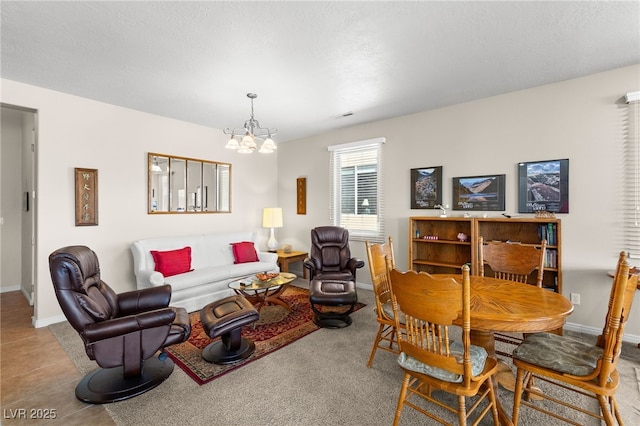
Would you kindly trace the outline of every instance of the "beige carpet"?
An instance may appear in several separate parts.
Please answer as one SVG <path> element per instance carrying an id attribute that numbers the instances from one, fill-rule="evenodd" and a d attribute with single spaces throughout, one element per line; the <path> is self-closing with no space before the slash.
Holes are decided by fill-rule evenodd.
<path id="1" fill-rule="evenodd" d="M 373 310 L 374 302 L 372 292 L 358 289 L 359 300 L 369 305 L 352 314 L 353 324 L 345 329 L 336 330 L 320 329 L 269 355 L 202 386 L 198 385 L 179 368 L 159 387 L 138 397 L 105 406 L 118 425 L 324 425 L 392 425 L 402 375 L 393 354 L 379 350 L 371 369 L 365 368 L 377 327 Z M 619 365 L 621 384 L 617 396 L 626 425 L 640 424 L 640 393 L 635 369 L 640 368 L 640 351 L 635 345 L 625 344 Z M 49 326 L 81 372 L 86 373 L 96 368 L 95 364 L 86 357 L 80 339 L 67 323 Z M 553 425 L 561 423 L 523 407 L 520 425 Z M 435 424 L 408 407 L 403 411 L 401 425 L 428 425 Z M 499 397 L 507 412 L 511 411 L 513 394 L 500 388 Z M 599 421 L 592 419 L 584 420 L 575 415 L 576 420 L 586 425 L 600 425 Z M 584 401 L 583 406 L 594 406 L 593 400 Z M 295 283 L 304 286 L 306 281 L 299 279 Z M 567 400 L 575 396 L 560 395 Z"/>
<path id="2" fill-rule="evenodd" d="M 203 349 L 213 342 L 204 330 L 200 318 L 200 311 L 190 313 L 191 335 L 186 342 L 168 347 L 167 352 L 177 365 L 198 383 L 202 385 L 220 377 L 272 353 L 313 332 L 317 331 L 320 327 L 313 322 L 314 313 L 309 302 L 309 290 L 295 286 L 289 286 L 280 297 L 292 308 L 290 312 L 280 305 L 273 305 L 263 306 L 260 311 L 260 319 L 254 323 L 242 328 L 242 336 L 252 341 L 255 346 L 255 351 L 247 358 L 231 364 L 221 365 L 210 363 L 204 360 L 201 355 Z M 365 306 L 359 302 L 354 310 L 359 310 Z"/>

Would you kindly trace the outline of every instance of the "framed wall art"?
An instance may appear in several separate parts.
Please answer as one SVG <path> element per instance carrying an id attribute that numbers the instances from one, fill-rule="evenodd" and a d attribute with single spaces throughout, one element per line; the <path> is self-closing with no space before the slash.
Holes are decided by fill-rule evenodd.
<path id="1" fill-rule="evenodd" d="M 474 176 L 466 177 L 454 177 L 452 186 L 453 194 L 452 206 L 453 210 L 504 211 L 505 207 L 505 174 L 499 175 Z"/>
<path id="2" fill-rule="evenodd" d="M 560 159 L 558 160 L 553 160 L 530 162 L 522 162 L 518 164 L 518 173 L 519 179 L 518 184 L 519 196 L 518 205 L 520 213 L 532 213 L 540 211 L 544 211 L 556 213 L 569 213 L 569 159 Z"/>
<path id="3" fill-rule="evenodd" d="M 302 215 L 306 215 L 306 178 L 302 177 L 297 179 L 297 214 Z"/>
<path id="4" fill-rule="evenodd" d="M 437 205 L 442 204 L 442 166 L 428 167 L 411 169 L 411 209 L 432 209 Z"/>
<path id="5" fill-rule="evenodd" d="M 94 226 L 98 225 L 98 169 L 75 168 L 75 226 Z"/>

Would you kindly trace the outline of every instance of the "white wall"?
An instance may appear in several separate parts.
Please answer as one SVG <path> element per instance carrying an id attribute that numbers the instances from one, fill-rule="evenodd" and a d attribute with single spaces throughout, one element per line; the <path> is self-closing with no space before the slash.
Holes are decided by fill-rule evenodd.
<path id="1" fill-rule="evenodd" d="M 603 326 L 611 282 L 605 271 L 614 269 L 621 247 L 621 157 L 626 106 L 621 99 L 626 93 L 640 89 L 640 65 L 611 71 L 426 112 L 339 130 L 301 140 L 280 144 L 278 152 L 279 173 L 278 180 L 279 203 L 285 210 L 285 227 L 280 230 L 279 242 L 292 244 L 294 248 L 308 250 L 310 245 L 309 228 L 329 222 L 329 155 L 326 146 L 384 136 L 388 140 L 383 149 L 384 163 L 386 232 L 394 238 L 398 266 L 408 268 L 408 216 L 437 215 L 436 211 L 410 209 L 410 168 L 443 166 L 444 202 L 451 204 L 451 177 L 506 173 L 506 212 L 517 215 L 517 162 L 569 158 L 570 213 L 557 216 L 562 219 L 563 259 L 563 294 L 581 293 L 581 301 L 568 320 L 569 326 L 594 333 Z M 307 176 L 307 215 L 296 215 L 296 178 Z M 640 342 L 640 302 L 636 302 L 627 327 L 627 337 Z M 351 245 L 353 254 L 367 260 L 363 242 L 355 242 Z M 367 266 L 358 273 L 358 281 L 370 283 Z"/>
<path id="2" fill-rule="evenodd" d="M 13 291 L 20 288 L 21 280 L 21 266 L 20 262 L 22 218 L 21 211 L 21 188 L 20 181 L 22 174 L 21 152 L 22 148 L 23 127 L 22 112 L 1 108 L 1 159 L 1 166 L 0 191 L 2 195 L 2 203 L 0 207 L 0 216 L 4 220 L 0 228 L 0 291 Z"/>
<path id="3" fill-rule="evenodd" d="M 620 214 L 621 172 L 619 168 L 626 107 L 620 98 L 627 92 L 640 89 L 640 66 L 633 66 L 576 79 L 394 119 L 347 128 L 301 140 L 280 144 L 277 156 L 242 155 L 222 149 L 227 140 L 220 131 L 89 100 L 3 79 L 1 102 L 35 109 L 39 112 L 37 258 L 36 325 L 43 325 L 61 319 L 48 272 L 48 254 L 67 244 L 86 244 L 98 252 L 103 278 L 119 292 L 135 288 L 129 244 L 141 237 L 226 230 L 259 229 L 261 207 L 276 205 L 283 207 L 285 227 L 277 230 L 279 244 L 292 244 L 295 249 L 309 250 L 309 229 L 328 222 L 329 156 L 326 146 L 383 136 L 388 140 L 384 148 L 386 207 L 386 232 L 394 237 L 398 266 L 407 265 L 408 216 L 437 214 L 437 212 L 410 209 L 409 169 L 420 167 L 443 165 L 445 201 L 451 199 L 451 177 L 503 173 L 507 175 L 507 212 L 517 213 L 517 162 L 570 158 L 570 214 L 562 214 L 564 294 L 581 293 L 581 303 L 569 319 L 570 326 L 593 332 L 602 326 L 610 283 L 605 273 L 614 267 L 621 244 Z M 232 214 L 151 216 L 146 213 L 146 153 L 150 151 L 232 163 Z M 74 227 L 73 167 L 95 168 L 99 170 L 99 227 Z M 296 177 L 307 177 L 307 215 L 296 215 Z M 636 302 L 627 327 L 627 335 L 640 341 L 640 308 Z M 363 242 L 351 244 L 354 255 L 366 259 Z M 358 281 L 369 282 L 367 267 L 358 273 Z M 261 230 L 263 243 L 267 238 L 267 230 Z"/>
<path id="4" fill-rule="evenodd" d="M 147 237 L 208 232 L 243 230 L 258 230 L 265 248 L 268 230 L 261 228 L 261 208 L 272 205 L 277 198 L 277 156 L 266 156 L 256 153 L 246 157 L 223 148 L 227 140 L 222 131 L 140 112 L 3 79 L 0 102 L 38 110 L 39 132 L 37 170 L 37 231 L 35 324 L 39 326 L 64 319 L 55 297 L 48 269 L 48 255 L 62 246 L 80 244 L 89 246 L 98 254 L 103 279 L 118 292 L 132 290 L 135 286 L 129 247 L 132 241 Z M 180 215 L 147 215 L 147 152 L 156 152 L 232 163 L 232 214 Z M 74 219 L 74 167 L 98 169 L 99 187 L 99 226 L 76 226 Z"/>

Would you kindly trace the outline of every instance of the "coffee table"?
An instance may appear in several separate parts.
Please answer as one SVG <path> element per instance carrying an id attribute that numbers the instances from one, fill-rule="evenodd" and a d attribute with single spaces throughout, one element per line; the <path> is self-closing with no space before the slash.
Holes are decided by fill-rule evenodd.
<path id="1" fill-rule="evenodd" d="M 293 309 L 280 297 L 289 285 L 289 283 L 295 280 L 297 276 L 291 273 L 279 273 L 277 277 L 264 281 L 259 280 L 254 275 L 230 282 L 228 286 L 238 294 L 244 296 L 247 300 L 251 302 L 258 311 L 264 306 L 271 304 L 277 304 L 285 308 L 290 312 Z"/>

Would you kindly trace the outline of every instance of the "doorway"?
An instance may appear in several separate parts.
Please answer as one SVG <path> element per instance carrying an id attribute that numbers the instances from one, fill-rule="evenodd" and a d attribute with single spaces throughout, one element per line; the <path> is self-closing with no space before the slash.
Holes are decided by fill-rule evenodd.
<path id="1" fill-rule="evenodd" d="M 36 217 L 36 160 L 37 138 L 37 111 L 12 105 L 0 104 L 1 136 L 0 143 L 0 292 L 20 291 L 32 307 L 36 300 Z"/>

